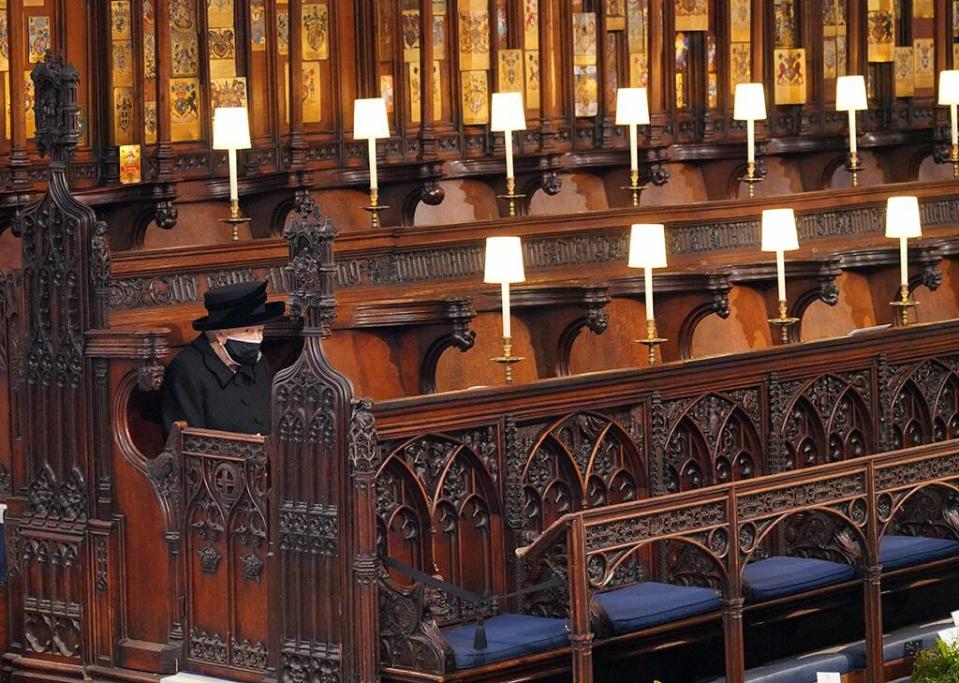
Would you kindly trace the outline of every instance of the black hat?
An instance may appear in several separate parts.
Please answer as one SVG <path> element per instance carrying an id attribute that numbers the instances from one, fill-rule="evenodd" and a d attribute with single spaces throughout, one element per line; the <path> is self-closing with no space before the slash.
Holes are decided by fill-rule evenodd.
<path id="1" fill-rule="evenodd" d="M 284 314 L 285 306 L 283 302 L 266 302 L 266 282 L 261 280 L 230 285 L 209 290 L 204 294 L 204 304 L 208 312 L 207 316 L 194 320 L 192 324 L 195 330 L 202 331 L 229 329 L 259 325 Z"/>

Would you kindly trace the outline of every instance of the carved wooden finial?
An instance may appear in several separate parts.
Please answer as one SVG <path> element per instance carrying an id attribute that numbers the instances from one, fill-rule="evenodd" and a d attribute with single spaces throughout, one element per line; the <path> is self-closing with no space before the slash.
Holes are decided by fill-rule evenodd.
<path id="1" fill-rule="evenodd" d="M 312 328 L 324 337 L 329 335 L 331 322 L 335 317 L 335 298 L 334 294 L 336 271 L 332 245 L 337 231 L 329 219 L 320 215 L 313 199 L 306 195 L 297 201 L 296 211 L 284 231 L 290 250 L 290 264 L 287 268 L 293 277 L 292 300 L 292 311 L 294 316 L 303 316 L 305 320 L 304 333 L 309 334 Z"/>
<path id="2" fill-rule="evenodd" d="M 77 69 L 71 64 L 65 63 L 62 56 L 54 56 L 48 50 L 43 61 L 37 63 L 31 74 L 35 90 L 34 111 L 36 122 L 36 140 L 41 157 L 49 153 L 53 161 L 65 161 L 74 153 L 79 140 L 79 129 L 77 95 L 79 76 Z"/>

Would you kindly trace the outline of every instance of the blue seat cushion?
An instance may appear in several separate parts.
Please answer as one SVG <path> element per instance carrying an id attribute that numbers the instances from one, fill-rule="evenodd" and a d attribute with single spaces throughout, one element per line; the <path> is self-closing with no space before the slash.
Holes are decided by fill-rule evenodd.
<path id="1" fill-rule="evenodd" d="M 620 634 L 720 609 L 720 598 L 718 592 L 709 588 L 689 587 L 647 581 L 596 595 L 595 599 L 608 614 L 614 634 Z"/>
<path id="2" fill-rule="evenodd" d="M 920 649 L 927 649 L 933 647 L 938 638 L 939 631 L 952 626 L 952 620 L 918 626 L 911 626 L 884 636 L 883 641 L 883 661 L 888 662 L 903 659 L 914 654 L 912 648 L 908 653 L 906 645 L 917 641 L 921 641 Z M 866 665 L 866 658 L 864 641 L 859 641 L 841 650 L 850 658 L 853 669 L 863 669 Z"/>
<path id="3" fill-rule="evenodd" d="M 884 569 L 890 570 L 940 559 L 952 555 L 959 554 L 959 544 L 956 540 L 913 536 L 888 535 L 881 538 L 879 560 Z"/>
<path id="4" fill-rule="evenodd" d="M 745 680 L 749 683 L 815 683 L 818 672 L 832 672 L 844 674 L 853 670 L 849 657 L 841 653 L 812 653 L 754 668 L 746 671 Z M 715 679 L 709 683 L 725 683 L 725 677 Z"/>
<path id="5" fill-rule="evenodd" d="M 761 601 L 798 593 L 855 578 L 856 572 L 855 568 L 846 564 L 810 558 L 776 556 L 748 564 L 743 571 L 746 597 L 753 601 Z"/>
<path id="6" fill-rule="evenodd" d="M 454 652 L 457 669 L 467 669 L 563 647 L 568 645 L 568 635 L 566 620 L 510 613 L 504 613 L 484 621 L 488 648 L 478 650 L 474 648 L 475 623 L 465 624 L 443 628 L 442 633 Z"/>

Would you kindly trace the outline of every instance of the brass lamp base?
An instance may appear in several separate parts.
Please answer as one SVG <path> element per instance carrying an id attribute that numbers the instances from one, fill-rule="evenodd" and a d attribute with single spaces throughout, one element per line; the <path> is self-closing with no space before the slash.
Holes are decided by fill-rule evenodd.
<path id="1" fill-rule="evenodd" d="M 959 145 L 952 145 L 948 161 L 953 165 L 953 178 L 959 180 Z"/>
<path id="2" fill-rule="evenodd" d="M 511 352 L 511 337 L 503 337 L 503 355 L 501 356 L 490 358 L 491 361 L 503 365 L 504 370 L 505 384 L 512 384 L 512 365 L 525 359 L 522 357 L 513 356 Z"/>
<path id="3" fill-rule="evenodd" d="M 746 175 L 740 178 L 740 181 L 748 183 L 748 197 L 751 199 L 755 197 L 755 185 L 763 180 L 762 176 L 756 175 L 756 164 L 753 162 L 747 162 L 747 170 Z"/>
<path id="4" fill-rule="evenodd" d="M 630 191 L 631 193 L 632 207 L 635 208 L 640 206 L 640 197 L 645 188 L 645 185 L 639 185 L 639 172 L 630 170 L 630 185 L 621 186 L 620 189 Z"/>
<path id="5" fill-rule="evenodd" d="M 515 177 L 507 177 L 506 186 L 507 184 L 507 190 L 506 194 L 497 195 L 497 198 L 508 202 L 508 213 L 509 217 L 515 217 L 517 214 L 517 200 L 524 198 L 527 195 L 521 194 L 517 194 L 515 191 Z"/>
<path id="6" fill-rule="evenodd" d="M 851 173 L 852 185 L 854 187 L 858 187 L 859 183 L 859 174 L 863 167 L 860 162 L 860 158 L 857 152 L 850 152 L 847 163 L 847 170 Z"/>
<path id="7" fill-rule="evenodd" d="M 379 213 L 389 208 L 390 207 L 378 204 L 378 189 L 370 189 L 370 205 L 362 208 L 366 211 L 371 214 L 371 228 L 376 229 L 380 227 L 381 223 L 379 217 Z"/>
<path id="8" fill-rule="evenodd" d="M 647 356 L 649 365 L 654 365 L 656 361 L 656 349 L 661 345 L 667 341 L 667 339 L 658 337 L 655 320 L 647 320 L 647 338 L 638 340 L 637 343 L 647 346 L 648 356 Z"/>
<path id="9" fill-rule="evenodd" d="M 780 340 L 782 345 L 789 344 L 789 329 L 794 325 L 799 322 L 799 318 L 786 316 L 788 307 L 785 300 L 778 301 L 778 308 L 779 316 L 768 320 L 769 323 L 780 330 Z"/>
<path id="10" fill-rule="evenodd" d="M 899 313 L 899 318 L 901 326 L 908 326 L 909 322 L 909 317 L 908 315 L 909 309 L 918 306 L 920 302 L 909 299 L 909 289 L 907 285 L 901 285 L 900 290 L 900 300 L 891 302 L 890 303 L 894 310 L 898 309 Z"/>
<path id="11" fill-rule="evenodd" d="M 237 200 L 231 200 L 231 213 L 230 217 L 220 219 L 220 222 L 232 226 L 232 241 L 239 241 L 239 226 L 245 223 L 251 222 L 251 218 L 241 215 Z"/>

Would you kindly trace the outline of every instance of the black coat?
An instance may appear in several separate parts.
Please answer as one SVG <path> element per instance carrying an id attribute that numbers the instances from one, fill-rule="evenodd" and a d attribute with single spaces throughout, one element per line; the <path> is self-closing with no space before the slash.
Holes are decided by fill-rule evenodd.
<path id="1" fill-rule="evenodd" d="M 251 434 L 268 434 L 270 430 L 271 377 L 265 359 L 261 357 L 253 368 L 242 367 L 235 373 L 217 356 L 206 337 L 201 335 L 175 357 L 166 370 L 162 391 L 162 416 L 165 433 L 169 433 L 174 421 L 186 421 L 190 427 L 213 429 Z"/>

